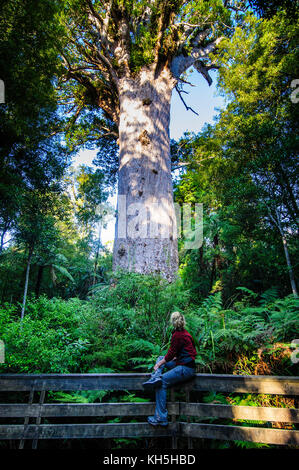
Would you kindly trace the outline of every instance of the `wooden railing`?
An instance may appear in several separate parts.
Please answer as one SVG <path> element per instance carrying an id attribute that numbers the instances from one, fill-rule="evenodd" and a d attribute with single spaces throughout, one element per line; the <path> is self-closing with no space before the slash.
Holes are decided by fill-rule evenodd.
<path id="1" fill-rule="evenodd" d="M 207 404 L 198 402 L 199 392 L 211 391 L 229 393 L 247 393 L 277 395 L 293 397 L 296 401 L 299 394 L 299 377 L 251 376 L 197 374 L 192 381 L 179 385 L 178 390 L 186 392 L 186 402 L 175 401 L 176 388 L 171 388 L 168 409 L 170 420 L 168 427 L 153 427 L 146 422 L 110 423 L 82 423 L 82 418 L 90 419 L 110 417 L 139 417 L 153 415 L 155 402 L 135 403 L 46 403 L 46 391 L 112 390 L 117 391 L 126 390 L 143 391 L 142 383 L 148 378 L 148 374 L 129 374 L 0 374 L 0 392 L 29 392 L 29 403 L 0 403 L 0 439 L 20 440 L 19 448 L 23 448 L 25 440 L 32 440 L 32 448 L 36 448 L 39 439 L 87 439 L 172 437 L 172 447 L 177 448 L 177 438 L 188 438 L 188 448 L 192 448 L 193 439 L 197 438 L 227 440 L 239 440 L 281 445 L 299 445 L 299 430 L 296 430 L 296 423 L 299 423 L 299 410 L 295 408 L 247 406 L 234 406 L 211 403 Z M 206 421 L 210 418 L 228 418 L 234 421 L 230 424 L 208 424 L 197 421 Z M 79 419 L 79 423 L 64 424 L 48 423 L 53 418 Z M 263 421 L 263 426 L 238 425 L 238 420 Z M 271 428 L 272 423 L 288 423 L 288 429 Z M 17 419 L 24 418 L 21 424 L 11 423 Z M 34 402 L 34 392 L 38 392 L 38 403 Z M 197 401 L 190 403 L 190 393 Z M 47 417 L 47 424 L 41 422 Z"/>

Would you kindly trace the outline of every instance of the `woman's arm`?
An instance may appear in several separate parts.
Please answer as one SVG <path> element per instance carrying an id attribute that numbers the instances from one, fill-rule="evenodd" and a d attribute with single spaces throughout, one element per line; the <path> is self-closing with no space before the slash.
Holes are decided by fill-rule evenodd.
<path id="1" fill-rule="evenodd" d="M 159 368 L 164 364 L 166 363 L 165 358 L 163 358 L 163 359 L 159 361 L 159 362 L 155 364 L 154 369 L 155 371 Z"/>

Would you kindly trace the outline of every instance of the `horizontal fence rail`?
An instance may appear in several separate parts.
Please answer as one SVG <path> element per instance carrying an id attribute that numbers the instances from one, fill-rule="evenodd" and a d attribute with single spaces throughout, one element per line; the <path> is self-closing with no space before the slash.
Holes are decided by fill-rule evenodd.
<path id="1" fill-rule="evenodd" d="M 82 423 L 83 418 L 103 420 L 108 417 L 124 417 L 131 418 L 153 415 L 155 407 L 155 402 L 133 403 L 44 403 L 47 391 L 76 391 L 91 390 L 128 391 L 144 391 L 142 383 L 149 378 L 149 374 L 129 374 L 0 374 L 0 392 L 30 392 L 28 403 L 0 403 L 0 440 L 20 440 L 20 448 L 24 447 L 25 440 L 32 440 L 32 447 L 36 448 L 39 439 L 94 439 L 171 437 L 173 449 L 177 447 L 177 438 L 188 438 L 188 447 L 192 445 L 192 439 L 205 439 L 238 440 L 279 445 L 299 446 L 299 431 L 295 428 L 299 420 L 299 410 L 295 408 L 286 408 L 258 406 L 241 406 L 213 403 L 189 403 L 190 392 L 197 398 L 201 392 L 211 391 L 225 393 L 253 393 L 295 398 L 299 396 L 299 377 L 247 376 L 212 374 L 197 374 L 195 378 L 184 384 L 180 384 L 177 390 L 186 392 L 187 402 L 175 401 L 175 388 L 171 390 L 171 401 L 167 402 L 170 421 L 168 427 L 152 427 L 147 422 L 111 423 Z M 72 419 L 71 424 L 48 423 L 49 419 Z M 202 421 L 212 420 L 231 420 L 231 424 L 209 424 Z M 258 421 L 260 426 L 240 425 L 244 421 Z M 272 428 L 272 424 L 283 423 L 287 429 Z M 39 403 L 33 403 L 34 392 L 39 392 Z M 23 419 L 23 424 L 15 424 L 15 419 Z M 76 418 L 80 418 L 80 423 L 73 423 Z"/>
<path id="2" fill-rule="evenodd" d="M 0 391 L 29 391 L 33 388 L 36 390 L 67 391 L 94 390 L 143 390 L 142 383 L 148 379 L 149 374 L 141 374 L 130 373 L 126 374 L 21 374 L 0 374 Z M 297 395 L 299 386 L 298 377 L 252 376 L 245 376 L 214 374 L 197 374 L 191 385 L 192 390 L 201 391 L 213 391 L 233 393 L 256 393 L 276 395 Z"/>

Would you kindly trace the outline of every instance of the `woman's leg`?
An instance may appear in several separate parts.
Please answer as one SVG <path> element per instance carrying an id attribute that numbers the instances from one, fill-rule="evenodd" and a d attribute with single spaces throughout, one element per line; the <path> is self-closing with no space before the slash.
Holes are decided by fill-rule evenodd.
<path id="1" fill-rule="evenodd" d="M 166 405 L 167 399 L 167 389 L 171 386 L 176 384 L 187 380 L 191 378 L 195 375 L 195 369 L 184 366 L 176 366 L 161 376 L 162 382 L 161 386 L 156 389 L 156 406 L 154 418 L 158 421 L 167 422 L 168 414 Z"/>
<path id="2" fill-rule="evenodd" d="M 143 383 L 143 387 L 146 389 L 151 389 L 156 388 L 156 387 L 161 385 L 161 379 L 162 373 L 164 369 L 165 368 L 169 370 L 176 366 L 175 361 L 171 361 L 167 363 L 166 363 L 159 367 L 156 371 L 152 372 L 150 379 Z M 156 362 L 156 364 L 162 360 L 164 356 L 159 356 Z"/>

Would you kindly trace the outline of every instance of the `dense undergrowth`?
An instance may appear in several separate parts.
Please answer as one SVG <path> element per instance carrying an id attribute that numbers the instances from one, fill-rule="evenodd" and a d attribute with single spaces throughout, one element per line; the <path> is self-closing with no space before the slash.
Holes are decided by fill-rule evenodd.
<path id="1" fill-rule="evenodd" d="M 118 275 L 115 283 L 98 287 L 87 300 L 39 297 L 28 302 L 26 316 L 21 324 L 18 305 L 3 304 L 0 311 L 0 337 L 5 345 L 5 361 L 1 366 L 1 372 L 25 373 L 59 373 L 99 371 L 149 371 L 156 357 L 167 350 L 171 333 L 169 318 L 171 312 L 178 309 L 185 314 L 188 328 L 194 338 L 198 349 L 197 364 L 198 372 L 287 375 L 296 373 L 296 364 L 291 360 L 292 340 L 299 338 L 298 300 L 291 295 L 284 298 L 278 298 L 274 289 L 269 290 L 260 296 L 245 288 L 237 289 L 238 299 L 228 306 L 223 305 L 220 292 L 211 295 L 198 304 L 194 304 L 190 295 L 179 282 L 169 285 L 163 279 L 135 274 Z"/>
<path id="2" fill-rule="evenodd" d="M 157 356 L 167 351 L 171 334 L 169 322 L 170 313 L 178 309 L 186 315 L 187 328 L 193 336 L 197 345 L 198 355 L 196 360 L 198 372 L 246 374 L 296 375 L 298 371 L 291 343 L 293 339 L 299 338 L 298 300 L 291 296 L 279 299 L 274 289 L 269 290 L 260 296 L 245 288 L 239 288 L 236 293 L 235 300 L 231 305 L 223 305 L 220 292 L 211 295 L 198 304 L 194 303 L 190 294 L 179 281 L 171 285 L 160 278 L 135 274 L 114 276 L 112 284 L 98 286 L 87 300 L 74 299 L 65 300 L 43 296 L 29 299 L 25 319 L 20 323 L 20 306 L 6 303 L 0 309 L 0 337 L 5 345 L 5 362 L 0 365 L 0 372 L 18 373 L 149 372 Z M 109 401 L 150 401 L 147 397 L 128 392 L 119 392 L 116 398 L 110 390 L 66 392 L 48 392 L 49 401 L 81 403 Z M 201 398 L 204 402 L 256 406 L 294 407 L 294 403 L 285 398 L 260 395 L 205 393 Z M 242 441 L 233 443 L 212 441 L 205 445 L 219 448 L 235 446 L 248 447 L 259 447 L 268 445 Z M 114 439 L 114 448 L 135 447 L 141 445 L 140 440 Z M 261 423 L 243 421 L 237 425 L 257 426 Z M 108 422 L 119 422 L 123 418 L 113 418 Z"/>

